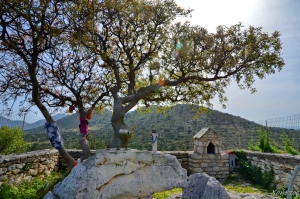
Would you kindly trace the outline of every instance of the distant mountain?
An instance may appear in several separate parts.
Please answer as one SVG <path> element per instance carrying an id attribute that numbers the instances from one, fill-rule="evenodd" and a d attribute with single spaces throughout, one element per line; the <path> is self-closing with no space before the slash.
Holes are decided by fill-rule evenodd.
<path id="1" fill-rule="evenodd" d="M 65 117 L 62 117 L 63 116 L 59 114 L 57 118 L 61 117 L 62 118 L 60 119 L 55 119 L 58 125 L 61 132 L 71 132 L 78 131 L 79 129 L 79 114 L 75 113 L 71 115 L 65 115 Z M 102 128 L 104 122 L 107 126 L 108 122 L 110 125 L 110 119 L 112 114 L 110 111 L 106 110 L 103 114 L 96 114 L 92 115 L 92 119 L 90 120 L 89 121 L 89 129 L 92 130 L 98 130 Z M 31 128 L 26 130 L 27 133 L 36 133 L 45 132 L 44 128 L 45 120 L 41 120 L 41 125 L 40 125 L 35 128 Z"/>
<path id="2" fill-rule="evenodd" d="M 135 132 L 134 139 L 131 144 L 132 148 L 151 150 L 151 143 L 148 136 L 152 129 L 156 129 L 162 136 L 159 141 L 159 150 L 193 150 L 193 136 L 204 127 L 209 127 L 215 130 L 222 138 L 222 149 L 233 149 L 240 148 L 247 149 L 250 141 L 257 142 L 258 138 L 257 130 L 263 126 L 247 120 L 240 117 L 214 110 L 210 110 L 209 112 L 196 117 L 197 110 L 190 109 L 189 105 L 176 105 L 173 111 L 167 111 L 166 115 L 158 114 L 153 107 L 149 113 L 139 113 L 136 111 L 129 112 L 125 117 L 125 122 L 130 129 L 135 126 Z M 113 136 L 113 130 L 110 122 L 112 113 L 107 110 L 101 115 L 94 114 L 91 120 L 89 120 L 89 127 L 90 137 L 94 142 L 99 141 L 103 146 L 110 142 Z M 66 148 L 75 148 L 80 146 L 77 144 L 79 129 L 78 130 L 79 121 L 78 114 L 74 114 L 56 121 L 59 127 L 63 137 Z M 282 144 L 280 137 L 283 130 L 293 139 L 292 145 L 300 150 L 300 131 L 280 128 L 269 128 L 270 135 L 271 139 L 275 140 L 280 148 Z M 27 141 L 34 142 L 40 142 L 35 145 L 36 149 L 41 149 L 46 146 L 50 146 L 49 142 L 46 137 L 43 126 L 38 128 L 32 129 L 26 131 Z M 46 145 L 40 145 L 43 141 Z"/>
<path id="3" fill-rule="evenodd" d="M 45 119 L 40 119 L 42 120 L 39 120 L 35 122 L 30 124 L 26 124 L 24 127 L 24 130 L 27 130 L 39 127 L 44 126 L 44 125 L 46 121 Z M 53 116 L 53 117 L 55 121 L 56 121 L 65 117 L 66 117 L 66 114 L 60 113 Z"/>
<path id="4" fill-rule="evenodd" d="M 7 118 L 0 116 L 0 127 L 5 126 L 7 126 L 11 128 L 18 127 L 22 128 L 23 124 L 23 121 L 16 120 L 15 122 L 15 120 L 11 120 Z M 28 122 L 27 124 L 25 121 L 24 126 L 28 124 Z"/>
<path id="5" fill-rule="evenodd" d="M 22 128 L 23 126 L 23 121 L 19 120 L 11 120 L 7 118 L 0 116 L 0 127 L 5 126 L 9 126 L 11 128 L 18 127 Z M 41 119 L 43 120 L 39 120 L 33 123 L 28 123 L 24 122 L 24 130 L 27 130 L 39 127 L 44 126 L 44 125 L 46 121 L 45 119 Z M 53 116 L 53 117 L 56 121 L 65 117 L 66 117 L 66 114 L 60 113 Z"/>

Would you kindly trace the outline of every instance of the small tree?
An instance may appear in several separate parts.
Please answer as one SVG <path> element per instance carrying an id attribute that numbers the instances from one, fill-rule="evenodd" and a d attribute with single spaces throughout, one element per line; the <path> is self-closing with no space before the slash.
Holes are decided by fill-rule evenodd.
<path id="1" fill-rule="evenodd" d="M 299 152 L 295 149 L 292 147 L 290 142 L 291 142 L 289 137 L 283 130 L 282 133 L 280 136 L 281 139 L 285 150 L 289 153 L 293 155 L 299 155 Z"/>
<path id="2" fill-rule="evenodd" d="M 59 45 L 63 40 L 63 34 L 67 33 L 68 27 L 66 16 L 66 9 L 68 5 L 72 6 L 73 2 L 66 2 L 58 0 L 32 1 L 27 0 L 23 1 L 17 0 L 0 0 L 1 4 L 0 14 L 0 72 L 1 76 L 0 81 L 0 91 L 2 104 L 7 105 L 10 100 L 16 101 L 16 99 L 23 96 L 24 100 L 20 105 L 24 105 L 21 111 L 27 111 L 31 106 L 36 105 L 43 115 L 47 122 L 45 126 L 47 130 L 51 144 L 57 149 L 62 157 L 67 163 L 69 167 L 74 167 L 74 160 L 66 151 L 63 145 L 58 128 L 48 109 L 44 104 L 46 100 L 40 87 L 40 83 L 43 77 L 39 76 L 41 72 L 41 65 L 48 60 L 45 53 Z M 24 106 L 27 104 L 27 108 Z"/>
<path id="3" fill-rule="evenodd" d="M 259 128 L 257 132 L 258 134 L 258 141 L 255 145 L 251 143 L 249 145 L 249 149 L 251 150 L 265 152 L 269 152 L 274 153 L 278 152 L 278 150 L 275 144 L 271 139 L 269 136 L 269 132 L 267 128 L 261 128 L 263 127 Z"/>
<path id="4" fill-rule="evenodd" d="M 18 153 L 26 152 L 28 148 L 29 146 L 30 148 L 30 143 L 26 143 L 23 138 L 23 133 L 20 128 L 16 127 L 12 129 L 6 126 L 4 126 L 0 128 L 0 154 L 6 155 L 14 153 L 20 154 Z"/>

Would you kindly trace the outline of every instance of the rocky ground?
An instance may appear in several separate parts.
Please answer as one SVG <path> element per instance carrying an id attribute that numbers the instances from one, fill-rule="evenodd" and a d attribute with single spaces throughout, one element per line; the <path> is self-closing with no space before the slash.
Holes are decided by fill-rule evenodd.
<path id="1" fill-rule="evenodd" d="M 246 187 L 250 190 L 258 193 L 239 193 L 229 190 L 226 189 L 231 199 L 282 199 L 283 197 L 276 196 L 272 194 L 270 194 L 264 193 L 266 194 L 259 193 L 257 192 L 261 192 L 259 189 L 255 188 L 248 182 L 244 181 L 242 177 L 237 173 L 236 173 L 232 175 L 236 176 L 235 177 L 233 181 L 227 182 L 226 186 L 227 185 L 231 187 L 242 187 L 240 188 Z M 166 198 L 169 199 L 181 199 L 182 194 L 176 194 Z"/>
<path id="2" fill-rule="evenodd" d="M 253 194 L 249 193 L 245 194 L 235 193 L 237 192 L 228 191 L 229 194 L 231 199 L 280 199 L 279 197 L 275 197 L 271 195 L 263 194 Z M 168 199 L 181 199 L 181 195 L 183 194 L 175 194 L 177 195 L 173 195 L 167 198 Z"/>

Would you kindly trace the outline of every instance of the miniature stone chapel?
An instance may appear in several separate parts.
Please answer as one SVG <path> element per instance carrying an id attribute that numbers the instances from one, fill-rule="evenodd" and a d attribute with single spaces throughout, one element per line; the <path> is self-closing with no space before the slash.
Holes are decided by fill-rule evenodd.
<path id="1" fill-rule="evenodd" d="M 222 146 L 221 138 L 215 131 L 207 127 L 204 128 L 203 128 L 195 135 L 194 136 L 194 151 L 195 153 L 206 154 L 220 154 L 221 152 L 221 144 Z"/>
<path id="2" fill-rule="evenodd" d="M 193 137 L 194 141 L 194 149 L 189 159 L 189 174 L 198 173 L 205 173 L 211 176 L 215 177 L 219 180 L 224 180 L 228 177 L 229 173 L 229 165 L 228 154 L 222 153 L 221 148 L 222 143 L 221 138 L 213 129 L 206 127 L 203 128 Z"/>

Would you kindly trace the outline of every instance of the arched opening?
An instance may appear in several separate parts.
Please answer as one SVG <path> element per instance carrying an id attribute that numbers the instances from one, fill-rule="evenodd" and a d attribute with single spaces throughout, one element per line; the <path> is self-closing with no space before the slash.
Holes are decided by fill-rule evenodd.
<path id="1" fill-rule="evenodd" d="M 207 147 L 207 153 L 210 154 L 214 154 L 215 152 L 215 147 L 213 143 L 212 145 L 211 141 Z"/>

